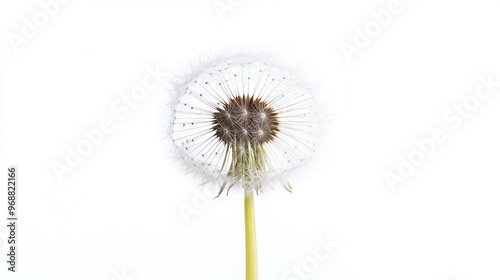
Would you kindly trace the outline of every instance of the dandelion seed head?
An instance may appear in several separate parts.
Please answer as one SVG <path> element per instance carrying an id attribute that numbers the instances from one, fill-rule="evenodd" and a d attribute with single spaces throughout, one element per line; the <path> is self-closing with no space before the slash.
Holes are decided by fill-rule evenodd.
<path id="1" fill-rule="evenodd" d="M 279 130 L 279 124 L 276 113 L 264 102 L 260 100 L 243 96 L 236 96 L 223 104 L 222 107 L 218 107 L 213 115 L 213 124 L 212 129 L 220 140 L 229 146 L 234 144 L 244 146 L 259 144 L 263 144 L 272 140 L 276 135 Z M 261 112 L 265 110 L 270 112 L 269 117 L 265 119 L 261 119 Z"/>
<path id="2" fill-rule="evenodd" d="M 222 192 L 226 187 L 233 188 L 238 186 L 248 191 L 260 192 L 264 189 L 277 184 L 289 189 L 287 175 L 301 167 L 304 161 L 311 157 L 315 150 L 319 132 L 319 123 L 315 108 L 315 101 L 310 90 L 301 84 L 300 79 L 284 68 L 261 60 L 238 56 L 224 59 L 200 70 L 193 76 L 182 83 L 178 88 L 174 104 L 172 120 L 169 133 L 177 154 L 185 167 L 197 176 L 202 176 L 204 181 L 217 185 Z"/>

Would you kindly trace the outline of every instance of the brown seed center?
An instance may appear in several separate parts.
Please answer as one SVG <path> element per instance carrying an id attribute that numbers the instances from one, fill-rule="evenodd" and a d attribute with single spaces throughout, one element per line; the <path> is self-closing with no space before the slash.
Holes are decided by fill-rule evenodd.
<path id="1" fill-rule="evenodd" d="M 233 98 L 226 103 L 222 104 L 213 115 L 213 125 L 212 129 L 217 137 L 223 142 L 228 145 L 236 145 L 246 147 L 251 144 L 262 144 L 272 140 L 276 135 L 279 130 L 279 124 L 276 112 L 266 103 L 257 98 L 253 98 L 244 96 L 238 96 Z"/>

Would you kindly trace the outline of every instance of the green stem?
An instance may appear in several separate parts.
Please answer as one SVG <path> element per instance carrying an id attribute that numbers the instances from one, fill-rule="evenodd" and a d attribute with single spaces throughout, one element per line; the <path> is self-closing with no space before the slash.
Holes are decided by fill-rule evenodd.
<path id="1" fill-rule="evenodd" d="M 256 237 L 256 226 L 255 222 L 254 201 L 253 193 L 245 193 L 244 207 L 245 217 L 245 226 L 246 248 L 246 280 L 257 280 L 258 278 L 257 248 Z"/>

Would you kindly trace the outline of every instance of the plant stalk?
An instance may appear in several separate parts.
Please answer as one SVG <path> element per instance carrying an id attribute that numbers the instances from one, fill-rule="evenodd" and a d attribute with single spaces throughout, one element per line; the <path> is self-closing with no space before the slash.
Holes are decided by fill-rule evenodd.
<path id="1" fill-rule="evenodd" d="M 245 193 L 244 207 L 245 217 L 245 228 L 246 250 L 246 280 L 258 280 L 258 270 L 257 253 L 256 230 L 253 192 L 248 192 L 250 193 Z"/>

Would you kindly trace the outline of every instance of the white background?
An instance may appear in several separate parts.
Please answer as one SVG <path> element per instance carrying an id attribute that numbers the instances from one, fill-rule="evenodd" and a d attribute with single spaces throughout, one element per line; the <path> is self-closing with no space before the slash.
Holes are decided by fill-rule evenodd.
<path id="1" fill-rule="evenodd" d="M 305 264 L 308 279 L 462 280 L 499 279 L 500 247 L 500 144 L 500 86 L 456 128 L 442 118 L 446 111 L 474 94 L 480 76 L 500 81 L 499 1 L 400 1 L 400 12 L 347 62 L 340 43 L 355 44 L 356 28 L 363 30 L 373 20 L 372 11 L 387 10 L 389 1 L 233 1 L 233 9 L 219 16 L 211 1 L 71 1 L 63 5 L 36 34 L 16 49 L 9 40 L 13 33 L 21 36 L 25 17 L 32 22 L 35 14 L 43 10 L 37 1 L 3 1 L 0 5 L 1 181 L 6 183 L 7 165 L 18 165 L 19 189 L 18 273 L 6 272 L 6 185 L 0 193 L 1 216 L 0 239 L 0 279 L 92 279 L 96 280 L 211 279 L 244 279 L 243 199 L 240 193 L 208 200 L 196 193 L 196 183 L 177 170 L 169 158 L 161 130 L 165 120 L 160 117 L 166 91 L 163 85 L 152 91 L 122 120 L 110 105 L 127 94 L 148 74 L 146 68 L 159 66 L 163 72 L 174 73 L 186 62 L 211 50 L 241 46 L 271 50 L 305 66 L 317 80 L 330 115 L 327 151 L 295 182 L 292 195 L 279 188 L 256 198 L 260 279 L 302 279 L 285 275 L 295 266 Z M 407 158 L 417 147 L 413 141 L 430 137 L 434 128 L 444 129 L 447 139 L 404 181 L 391 190 L 384 177 L 384 172 L 398 173 L 399 157 Z M 66 163 L 67 146 L 74 148 L 85 138 L 81 131 L 96 129 L 105 117 L 113 121 L 114 129 L 60 182 L 54 172 L 52 162 Z M 320 239 L 330 238 L 340 245 L 330 256 L 311 269 L 311 259 Z M 198 213 L 185 220 L 181 207 L 193 207 Z"/>

